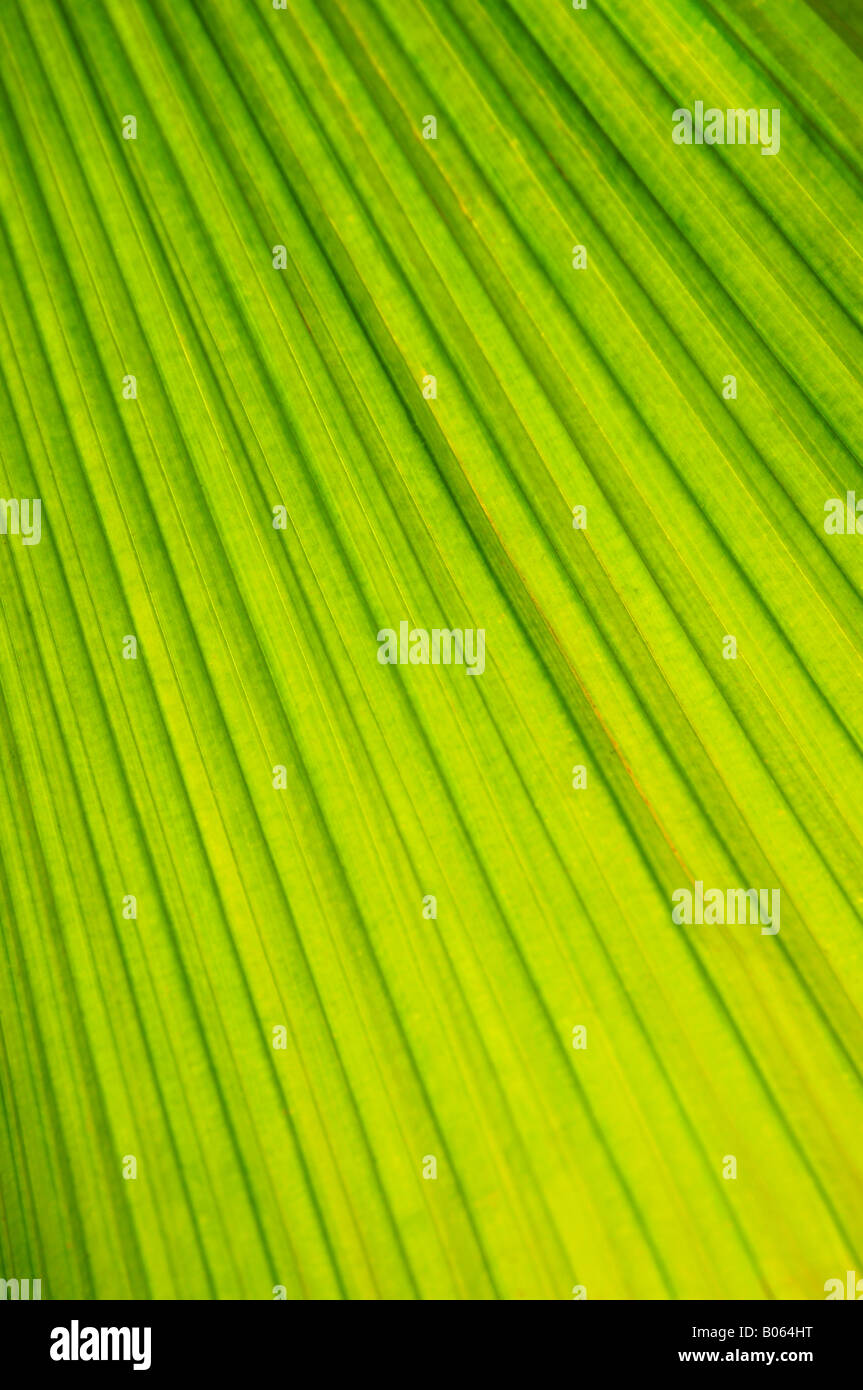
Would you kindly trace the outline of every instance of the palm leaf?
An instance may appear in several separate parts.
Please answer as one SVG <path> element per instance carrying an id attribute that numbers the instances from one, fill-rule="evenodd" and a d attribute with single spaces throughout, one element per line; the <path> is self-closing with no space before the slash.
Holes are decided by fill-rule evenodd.
<path id="1" fill-rule="evenodd" d="M 824 502 L 861 488 L 861 33 L 852 5 L 690 0 L 555 1 L 419 0 L 148 0 L 6 2 L 0 15 L 5 63 L 0 88 L 0 426 L 3 497 L 43 499 L 41 543 L 0 536 L 0 799 L 2 1272 L 41 1279 L 50 1298 L 566 1298 L 803 1298 L 859 1265 L 861 992 L 861 558 L 857 536 L 825 533 Z M 674 144 L 670 114 L 697 101 L 721 108 L 780 108 L 781 150 Z M 694 884 L 780 889 L 782 930 L 672 923 L 672 893 Z M 376 634 L 400 625 L 484 630 L 487 668 L 380 664 Z"/>

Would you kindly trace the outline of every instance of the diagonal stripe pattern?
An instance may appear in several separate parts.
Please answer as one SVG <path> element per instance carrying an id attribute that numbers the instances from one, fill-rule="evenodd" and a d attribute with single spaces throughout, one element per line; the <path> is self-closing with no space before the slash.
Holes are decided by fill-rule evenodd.
<path id="1" fill-rule="evenodd" d="M 8 525 L 0 540 L 0 1276 L 43 1279 L 43 1298 L 330 1299 L 823 1298 L 824 1281 L 860 1269 L 863 675 L 863 540 L 825 526 L 825 502 L 861 495 L 863 33 L 851 7 L 814 0 L 592 0 L 581 10 L 559 0 L 242 0 L 5 0 L 0 11 L 0 480 Z M 672 921 L 673 893 L 696 886 L 780 891 L 782 928 Z M 672 112 L 705 108 L 781 111 L 781 149 L 674 142 Z M 379 632 L 483 631 L 486 667 L 380 661 Z M 9 499 L 41 499 L 41 539 L 16 534 Z"/>

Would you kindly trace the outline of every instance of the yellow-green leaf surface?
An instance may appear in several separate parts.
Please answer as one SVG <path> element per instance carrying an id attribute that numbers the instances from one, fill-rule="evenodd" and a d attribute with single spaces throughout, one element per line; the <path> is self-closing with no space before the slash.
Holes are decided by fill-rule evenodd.
<path id="1" fill-rule="evenodd" d="M 825 1281 L 862 1267 L 863 999 L 863 537 L 825 530 L 825 502 L 862 490 L 863 24 L 852 0 L 434 0 L 3 0 L 0 6 L 0 445 L 5 534 L 0 535 L 0 1159 L 0 1276 L 42 1279 L 46 1298 L 572 1299 L 823 1298 Z M 781 110 L 781 148 L 674 143 L 672 113 L 703 107 Z M 782 925 L 675 923 L 671 895 L 694 886 L 778 890 Z M 400 627 L 483 631 L 485 666 L 382 663 L 378 633 Z M 15 532 L 17 501 L 41 498 L 41 539 Z"/>

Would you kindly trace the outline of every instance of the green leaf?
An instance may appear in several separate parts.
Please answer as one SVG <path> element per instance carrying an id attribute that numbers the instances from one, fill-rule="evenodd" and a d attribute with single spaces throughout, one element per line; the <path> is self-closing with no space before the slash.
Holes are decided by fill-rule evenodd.
<path id="1" fill-rule="evenodd" d="M 0 474 L 7 531 L 0 535 L 0 1047 L 1 1276 L 40 1279 L 46 1298 L 570 1299 L 823 1298 L 825 1281 L 860 1268 L 863 674 L 863 540 L 825 530 L 825 502 L 863 492 L 861 468 L 861 51 L 853 6 L 798 0 L 593 0 L 581 11 L 562 0 L 292 0 L 281 10 L 266 0 L 7 0 L 0 11 L 0 266 Z M 714 107 L 781 111 L 781 146 L 674 143 L 672 112 Z M 672 894 L 694 887 L 779 890 L 782 925 L 674 922 Z M 485 664 L 382 664 L 379 633 L 409 629 L 483 631 Z M 39 543 L 15 530 L 18 501 L 41 499 Z"/>

